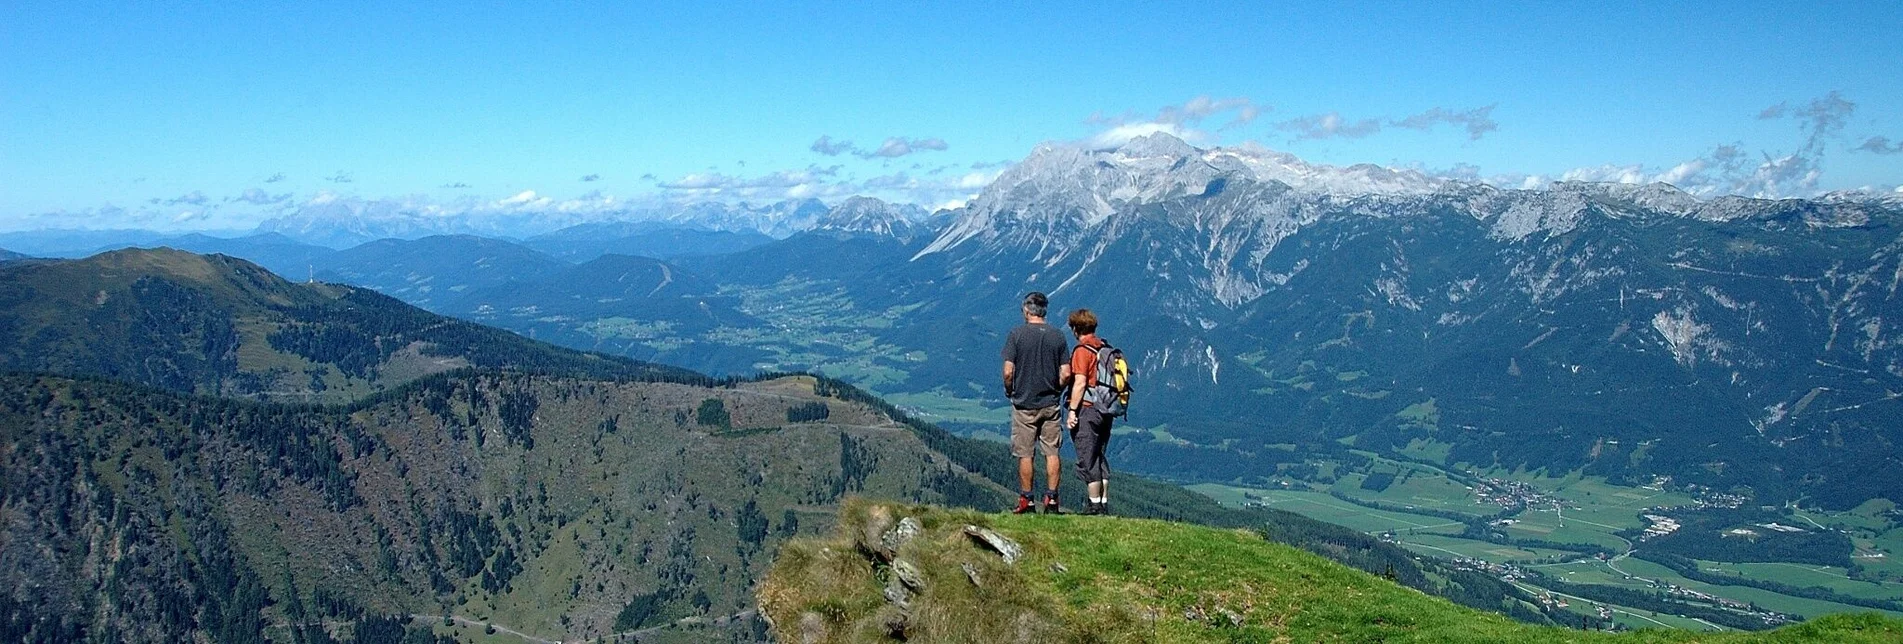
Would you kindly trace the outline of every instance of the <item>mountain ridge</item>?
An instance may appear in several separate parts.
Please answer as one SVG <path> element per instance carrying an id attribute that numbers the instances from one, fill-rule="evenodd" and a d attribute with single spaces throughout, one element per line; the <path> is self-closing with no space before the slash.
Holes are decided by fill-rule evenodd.
<path id="1" fill-rule="evenodd" d="M 291 283 L 250 262 L 221 255 L 199 255 L 167 249 L 105 252 L 87 259 L 7 263 L 0 271 L 0 335 L 11 339 L 0 353 L 0 365 L 7 369 L 110 376 L 178 391 L 291 400 L 342 400 L 421 376 L 466 366 L 518 365 L 624 375 L 678 371 L 670 368 L 534 344 L 509 333 L 431 314 L 370 290 L 339 285 Z"/>

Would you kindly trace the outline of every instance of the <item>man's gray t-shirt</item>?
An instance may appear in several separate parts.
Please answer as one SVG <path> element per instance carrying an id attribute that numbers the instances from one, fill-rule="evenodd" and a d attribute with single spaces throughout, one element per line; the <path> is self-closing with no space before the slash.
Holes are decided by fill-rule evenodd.
<path id="1" fill-rule="evenodd" d="M 1061 366 L 1066 362 L 1068 345 L 1063 333 L 1048 324 L 1028 323 L 1011 330 L 1001 353 L 1002 360 L 1014 363 L 1014 375 L 1007 396 L 1014 407 L 1021 409 L 1041 409 L 1058 405 L 1062 384 L 1059 379 Z"/>

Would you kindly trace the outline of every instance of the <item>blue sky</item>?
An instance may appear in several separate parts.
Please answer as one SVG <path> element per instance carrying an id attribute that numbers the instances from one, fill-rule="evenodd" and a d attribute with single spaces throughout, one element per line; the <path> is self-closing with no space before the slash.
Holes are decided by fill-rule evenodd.
<path id="1" fill-rule="evenodd" d="M 829 4 L 491 4 L 202 3 L 186 6 L 15 1 L 0 6 L 0 229 L 121 226 L 239 228 L 317 198 L 394 199 L 451 209 L 514 199 L 530 208 L 579 203 L 871 193 L 933 205 L 958 198 L 1042 141 L 1087 141 L 1119 128 L 1168 127 L 1207 147 L 1251 141 L 1319 163 L 1399 165 L 1511 183 L 1529 178 L 1676 179 L 1709 192 L 1788 194 L 1867 187 L 1891 191 L 1903 177 L 1903 3 L 1673 3 L 1668 7 L 1589 3 L 1235 3 L 1172 7 L 1161 3 Z"/>

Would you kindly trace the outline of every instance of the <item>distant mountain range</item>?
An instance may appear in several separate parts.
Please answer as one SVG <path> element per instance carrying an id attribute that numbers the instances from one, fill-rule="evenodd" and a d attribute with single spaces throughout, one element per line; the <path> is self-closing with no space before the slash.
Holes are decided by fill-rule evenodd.
<path id="1" fill-rule="evenodd" d="M 1894 196 L 1835 194 L 1807 200 L 1700 199 L 1663 184 L 1562 183 L 1538 190 L 1506 189 L 1372 166 L 1326 167 L 1257 148 L 1197 148 L 1162 134 L 1107 150 L 1042 146 L 962 208 L 935 213 L 869 200 L 685 208 L 634 224 L 593 222 L 516 245 L 471 237 L 380 243 L 335 262 L 306 260 L 306 273 L 365 284 L 443 313 L 482 321 L 550 341 L 719 373 L 814 369 L 896 396 L 964 431 L 996 431 L 995 352 L 1023 291 L 1048 291 L 1059 315 L 1084 305 L 1101 313 L 1105 335 L 1135 357 L 1140 394 L 1128 424 L 1145 430 L 1118 442 L 1116 461 L 1138 470 L 1193 480 L 1244 481 L 1281 476 L 1316 450 L 1354 448 L 1454 465 L 1590 472 L 1633 483 L 1669 476 L 1678 484 L 1747 491 L 1766 503 L 1797 501 L 1841 509 L 1873 497 L 1903 498 L 1893 418 L 1903 413 L 1903 303 L 1895 290 L 1903 275 L 1902 201 Z M 661 260 L 615 255 L 653 241 L 601 244 L 668 232 L 685 245 Z"/>
<path id="2" fill-rule="evenodd" d="M 1586 471 L 1642 483 L 1657 475 L 1717 489 L 1748 489 L 1765 502 L 1796 500 L 1842 508 L 1876 496 L 1902 497 L 1892 418 L 1903 411 L 1903 347 L 1894 328 L 1903 311 L 1895 290 L 1903 265 L 1897 198 L 1843 194 L 1808 200 L 1698 199 L 1666 185 L 1563 183 L 1539 190 L 1510 190 L 1370 167 L 1332 168 L 1252 149 L 1199 149 L 1159 134 L 1110 151 L 1047 146 L 1010 169 L 966 207 L 929 216 L 862 199 L 836 205 L 804 232 L 730 254 L 683 257 L 642 270 L 639 289 L 620 284 L 635 273 L 533 278 L 432 306 L 559 342 L 719 372 L 817 368 L 886 392 L 996 405 L 994 345 L 1015 321 L 1015 301 L 1028 289 L 1050 292 L 1059 315 L 1081 305 L 1100 311 L 1106 335 L 1136 356 L 1141 393 L 1131 424 L 1163 431 L 1122 440 L 1118 461 L 1144 471 L 1217 480 L 1275 476 L 1303 457 L 1272 446 L 1333 444 L 1472 466 Z"/>
<path id="3" fill-rule="evenodd" d="M 335 248 L 343 248 L 385 238 L 410 239 L 440 235 L 468 235 L 520 239 L 541 237 L 572 238 L 599 231 L 604 224 L 611 229 L 631 223 L 635 227 L 613 237 L 634 237 L 653 229 L 666 228 L 763 235 L 779 239 L 812 227 L 830 209 L 817 199 L 796 199 L 761 205 L 705 202 L 584 214 L 537 211 L 492 214 L 481 217 L 447 217 L 432 211 L 387 201 L 370 202 L 337 200 L 303 206 L 294 214 L 265 221 L 258 226 L 256 233 L 279 233 L 306 243 Z"/>

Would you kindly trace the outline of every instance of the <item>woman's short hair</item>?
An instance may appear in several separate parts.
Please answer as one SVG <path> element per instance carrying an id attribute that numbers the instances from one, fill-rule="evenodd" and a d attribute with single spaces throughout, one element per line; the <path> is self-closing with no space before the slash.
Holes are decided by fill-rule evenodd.
<path id="1" fill-rule="evenodd" d="M 1098 321 L 1093 312 L 1088 309 L 1076 309 L 1068 315 L 1068 324 L 1071 329 L 1080 335 L 1093 333 L 1097 330 Z"/>

